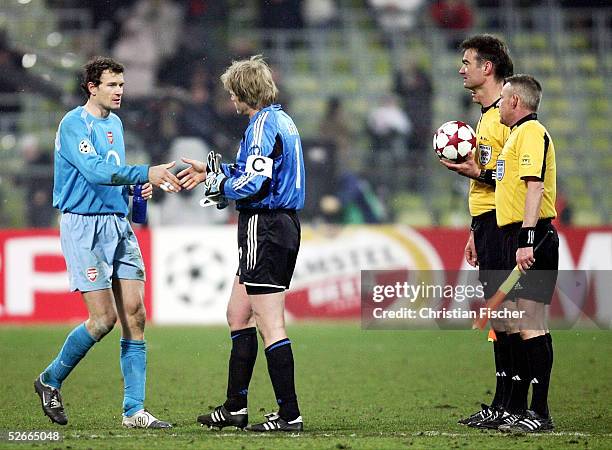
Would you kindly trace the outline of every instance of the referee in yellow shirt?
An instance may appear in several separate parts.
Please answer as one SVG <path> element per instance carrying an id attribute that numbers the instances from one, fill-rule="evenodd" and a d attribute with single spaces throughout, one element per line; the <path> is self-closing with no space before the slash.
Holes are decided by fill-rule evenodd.
<path id="1" fill-rule="evenodd" d="M 472 222 L 469 236 L 465 249 L 465 259 L 470 265 L 479 267 L 479 279 L 483 286 L 485 299 L 489 299 L 496 291 L 502 280 L 500 275 L 505 266 L 500 251 L 502 244 L 501 233 L 496 224 L 494 175 L 498 156 L 510 134 L 510 128 L 500 122 L 499 102 L 505 78 L 513 74 L 513 63 L 505 43 L 493 35 L 481 34 L 469 37 L 461 43 L 460 47 L 463 51 L 459 74 L 463 79 L 463 86 L 471 92 L 473 102 L 481 105 L 481 116 L 476 127 L 477 147 L 474 156 L 463 163 L 455 164 L 440 160 L 447 168 L 471 179 L 468 199 Z M 495 364 L 496 386 L 495 393 L 490 405 L 482 404 L 480 410 L 458 422 L 472 427 L 497 429 L 510 397 L 512 372 L 512 348 L 521 344 L 517 326 L 507 326 L 504 320 L 490 320 L 496 334 L 496 339 L 493 345 Z M 510 309 L 514 308 L 514 303 L 505 302 L 503 308 Z"/>
<path id="2" fill-rule="evenodd" d="M 514 75 L 505 80 L 499 105 L 501 122 L 510 127 L 511 133 L 497 160 L 495 200 L 497 224 L 502 232 L 502 256 L 505 262 L 505 269 L 510 270 L 516 265 L 526 274 L 509 294 L 508 298 L 515 298 L 518 310 L 525 313 L 518 326 L 523 347 L 515 364 L 519 372 L 513 376 L 512 392 L 504 423 L 498 428 L 503 431 L 518 430 L 525 432 L 539 432 L 553 430 L 553 423 L 549 415 L 547 398 L 553 359 L 552 340 L 547 332 L 546 315 L 546 306 L 550 304 L 556 283 L 559 255 L 559 242 L 557 233 L 551 221 L 555 217 L 556 177 L 555 150 L 550 134 L 539 121 L 536 114 L 542 97 L 542 87 L 536 79 L 528 75 Z M 534 255 L 534 244 L 540 241 L 547 233 L 552 233 Z M 530 408 L 526 410 L 526 400 L 530 383 L 533 388 Z"/>

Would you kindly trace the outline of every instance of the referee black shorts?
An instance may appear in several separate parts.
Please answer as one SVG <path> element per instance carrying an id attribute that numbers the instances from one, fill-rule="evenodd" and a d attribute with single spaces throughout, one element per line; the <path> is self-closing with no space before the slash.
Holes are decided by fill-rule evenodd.
<path id="1" fill-rule="evenodd" d="M 558 274 L 559 252 L 559 240 L 557 232 L 550 219 L 540 219 L 535 228 L 535 234 L 534 245 L 535 247 L 550 230 L 552 233 L 534 254 L 535 260 L 533 265 L 519 281 L 512 291 L 507 295 L 507 299 L 522 298 L 550 305 L 555 288 Z M 501 227 L 503 238 L 503 253 L 506 271 L 513 269 L 516 265 L 516 254 L 518 247 L 518 235 L 523 223 L 515 223 Z"/>
<path id="2" fill-rule="evenodd" d="M 238 224 L 239 267 L 237 273 L 240 283 L 245 285 L 248 295 L 266 294 L 285 291 L 289 287 L 295 267 L 301 239 L 301 232 L 300 223 L 296 212 L 292 210 L 240 210 Z"/>
<path id="3" fill-rule="evenodd" d="M 471 227 L 474 237 L 474 242 L 478 260 L 479 276 L 479 280 L 483 287 L 485 299 L 490 298 L 497 290 L 503 280 L 503 272 L 505 265 L 502 255 L 502 234 L 496 223 L 496 211 L 492 210 L 478 216 L 473 217 Z"/>

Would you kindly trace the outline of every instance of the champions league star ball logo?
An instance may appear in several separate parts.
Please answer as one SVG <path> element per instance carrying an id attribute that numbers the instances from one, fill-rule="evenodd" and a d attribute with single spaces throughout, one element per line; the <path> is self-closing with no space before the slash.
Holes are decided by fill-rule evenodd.
<path id="1" fill-rule="evenodd" d="M 433 136 L 433 147 L 438 157 L 443 158 L 454 163 L 459 163 L 465 161 L 469 153 L 474 151 L 476 146 L 476 137 L 473 129 L 467 124 L 461 121 L 449 121 L 440 126 Z"/>
<path id="2" fill-rule="evenodd" d="M 228 277 L 224 256 L 217 251 L 200 244 L 193 243 L 178 249 L 169 255 L 166 261 L 166 283 L 176 299 L 187 305 L 209 306 L 214 304 L 227 287 Z"/>

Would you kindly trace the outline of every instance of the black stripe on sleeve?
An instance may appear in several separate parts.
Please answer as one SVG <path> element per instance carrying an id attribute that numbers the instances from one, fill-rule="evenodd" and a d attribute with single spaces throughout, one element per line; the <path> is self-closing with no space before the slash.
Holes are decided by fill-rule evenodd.
<path id="1" fill-rule="evenodd" d="M 544 136 L 544 151 L 542 165 L 541 174 L 540 178 L 543 183 L 544 179 L 546 168 L 546 162 L 547 154 L 549 147 L 550 141 L 547 133 L 545 131 Z"/>

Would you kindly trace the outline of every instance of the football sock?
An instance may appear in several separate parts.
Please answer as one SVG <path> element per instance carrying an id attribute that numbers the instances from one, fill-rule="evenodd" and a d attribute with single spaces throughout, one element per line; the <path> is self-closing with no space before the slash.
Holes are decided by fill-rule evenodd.
<path id="1" fill-rule="evenodd" d="M 513 365 L 512 356 L 511 344 L 509 336 L 507 333 L 500 333 L 502 337 L 497 339 L 500 350 L 501 368 L 502 379 L 504 387 L 503 390 L 503 397 L 500 406 L 504 407 L 508 403 L 512 388 L 512 369 Z"/>
<path id="2" fill-rule="evenodd" d="M 257 356 L 258 348 L 257 334 L 255 326 L 246 329 L 231 331 L 232 347 L 229 362 L 227 393 L 227 399 L 224 404 L 225 408 L 230 411 L 234 412 L 247 407 L 247 398 L 249 385 L 252 375 Z"/>
<path id="3" fill-rule="evenodd" d="M 549 350 L 548 339 L 545 335 L 536 337 L 524 341 L 529 364 L 532 388 L 532 396 L 530 408 L 532 410 L 541 416 L 548 417 L 549 413 L 547 400 L 549 387 L 551 368 L 551 355 Z"/>
<path id="4" fill-rule="evenodd" d="M 272 344 L 265 349 L 269 373 L 279 408 L 278 416 L 287 421 L 291 421 L 300 416 L 295 388 L 294 377 L 294 361 L 291 346 L 291 341 L 287 338 Z"/>
<path id="5" fill-rule="evenodd" d="M 120 343 L 121 347 L 120 358 L 120 365 L 124 380 L 124 391 L 123 412 L 125 416 L 130 417 L 140 410 L 144 408 L 146 376 L 146 342 L 143 340 L 132 340 L 121 338 Z"/>
<path id="6" fill-rule="evenodd" d="M 550 367 L 552 370 L 553 358 L 554 360 L 553 344 L 552 337 L 550 333 L 546 333 L 547 342 L 549 350 L 550 358 Z"/>
<path id="7" fill-rule="evenodd" d="M 529 374 L 529 365 L 524 345 L 519 333 L 509 334 L 513 365 L 512 376 L 512 384 L 511 393 L 508 399 L 507 409 L 513 413 L 520 413 L 525 411 L 527 407 L 527 399 L 530 381 Z"/>
<path id="8" fill-rule="evenodd" d="M 506 338 L 506 332 L 495 331 L 496 339 L 493 343 L 496 377 L 496 389 L 494 397 L 491 403 L 491 407 L 498 407 L 503 406 L 504 402 L 505 375 L 504 360 L 502 353 L 505 349 L 504 346 Z"/>
<path id="9" fill-rule="evenodd" d="M 45 370 L 42 374 L 42 382 L 60 390 L 63 382 L 73 369 L 86 354 L 91 347 L 97 342 L 89 333 L 83 323 L 70 332 L 57 356 Z"/>

